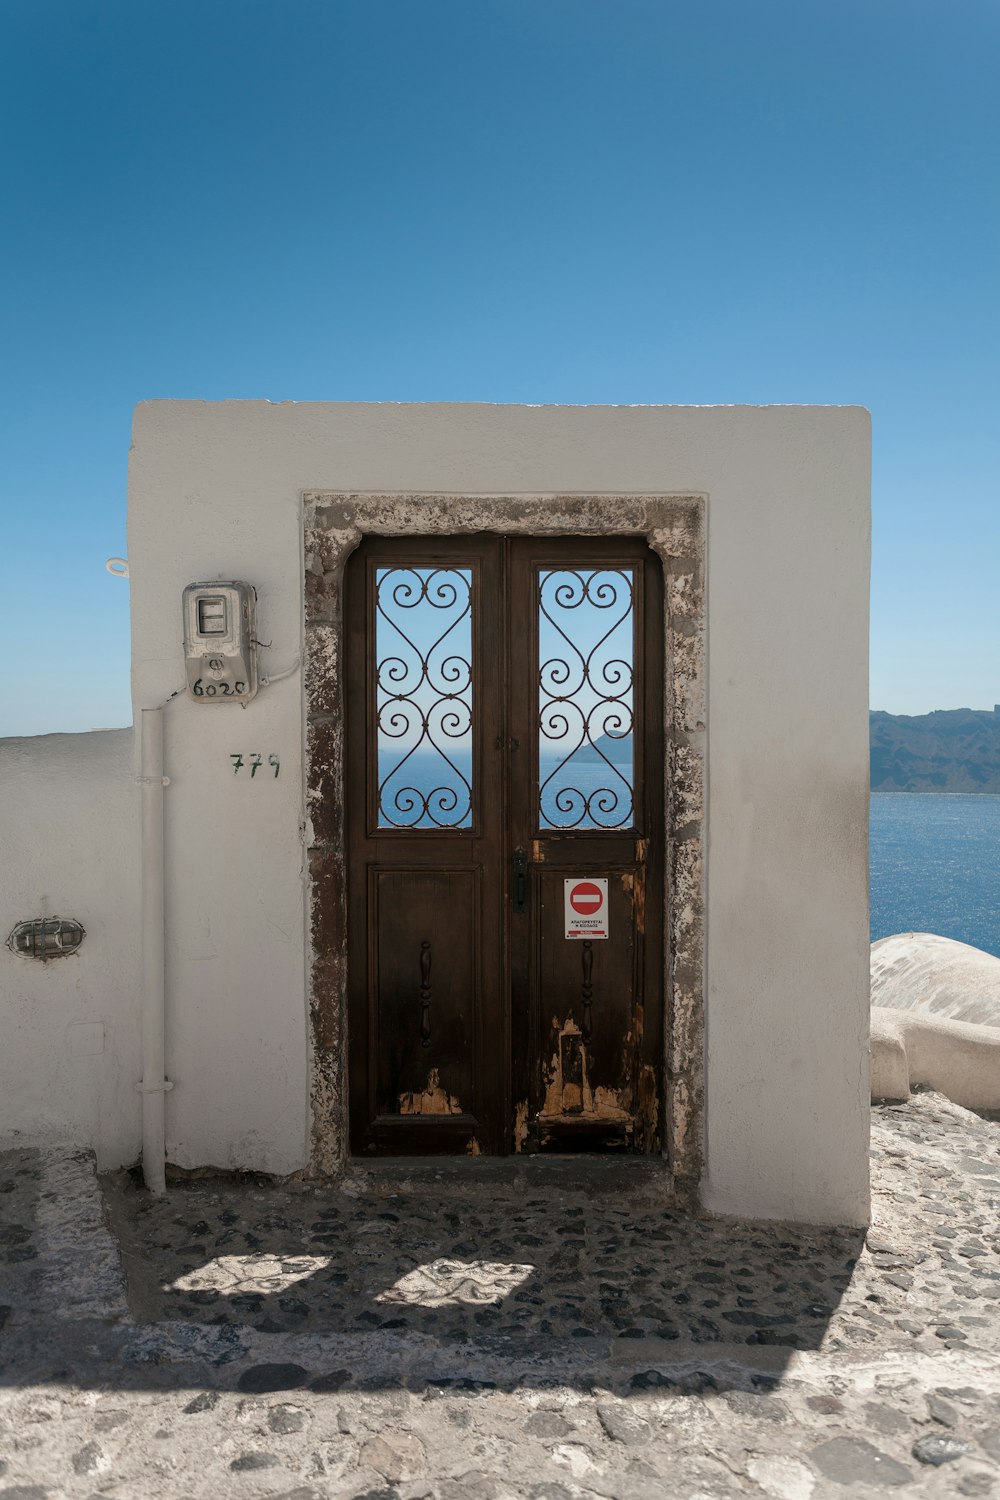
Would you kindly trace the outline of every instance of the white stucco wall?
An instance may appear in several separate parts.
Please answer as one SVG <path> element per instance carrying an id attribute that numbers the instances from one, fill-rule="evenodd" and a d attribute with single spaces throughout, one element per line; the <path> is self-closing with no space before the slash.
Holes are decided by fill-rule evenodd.
<path id="1" fill-rule="evenodd" d="M 139 1058 L 139 921 L 137 801 L 132 762 L 132 731 L 124 730 L 0 740 L 0 821 L 3 855 L 0 865 L 0 944 L 20 920 L 47 915 L 79 919 L 87 933 L 79 951 L 47 962 L 18 956 L 0 945 L 0 1145 L 62 1139 L 94 1147 L 101 1167 L 134 1162 L 140 1151 Z"/>
<path id="2" fill-rule="evenodd" d="M 133 595 L 133 680 L 135 709 L 159 704 L 183 683 L 179 602 L 185 583 L 219 576 L 245 578 L 258 588 L 263 672 L 280 672 L 300 656 L 302 635 L 301 492 L 308 489 L 480 494 L 696 491 L 708 497 L 707 1207 L 723 1213 L 863 1223 L 868 1205 L 867 646 L 869 545 L 869 419 L 856 408 L 626 408 L 156 402 L 137 408 L 130 471 L 129 554 Z M 266 689 L 245 709 L 174 700 L 166 716 L 168 916 L 168 1148 L 173 1161 L 287 1172 L 306 1161 L 308 1081 L 305 980 L 301 681 L 297 674 Z M 234 775 L 230 753 L 280 754 L 280 778 Z"/>

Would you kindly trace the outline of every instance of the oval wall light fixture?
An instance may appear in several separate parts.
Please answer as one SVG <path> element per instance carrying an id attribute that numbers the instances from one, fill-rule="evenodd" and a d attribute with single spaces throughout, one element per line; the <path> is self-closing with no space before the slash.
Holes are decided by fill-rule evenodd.
<path id="1" fill-rule="evenodd" d="M 17 923 L 7 941 L 7 945 L 15 954 L 45 960 L 70 954 L 78 950 L 86 933 L 82 924 L 75 920 L 54 916 L 24 920 Z"/>

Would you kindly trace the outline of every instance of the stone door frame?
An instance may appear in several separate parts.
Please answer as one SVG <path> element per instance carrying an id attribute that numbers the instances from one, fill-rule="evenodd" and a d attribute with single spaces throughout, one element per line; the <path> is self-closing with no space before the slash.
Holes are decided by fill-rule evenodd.
<path id="1" fill-rule="evenodd" d="M 452 536 L 481 532 L 536 536 L 643 536 L 663 565 L 665 653 L 664 675 L 666 904 L 665 921 L 665 1048 L 662 1083 L 666 1106 L 663 1156 L 678 1198 L 695 1200 L 703 1166 L 704 1063 L 704 891 L 705 857 L 704 812 L 706 715 L 705 650 L 705 496 L 694 494 L 453 495 L 406 493 L 346 493 L 320 490 L 304 492 L 306 809 L 307 901 L 310 944 L 307 962 L 310 1039 L 311 1173 L 339 1174 L 348 1161 L 345 787 L 343 716 L 343 581 L 346 562 L 364 535 Z"/>

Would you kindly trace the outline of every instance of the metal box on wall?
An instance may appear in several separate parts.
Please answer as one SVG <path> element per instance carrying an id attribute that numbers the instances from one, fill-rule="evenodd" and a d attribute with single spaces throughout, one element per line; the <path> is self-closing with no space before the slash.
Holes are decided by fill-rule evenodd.
<path id="1" fill-rule="evenodd" d="M 251 585 L 238 581 L 188 584 L 183 593 L 184 641 L 188 696 L 199 702 L 248 701 L 257 693 L 257 643 L 255 635 L 255 615 L 256 593 Z"/>

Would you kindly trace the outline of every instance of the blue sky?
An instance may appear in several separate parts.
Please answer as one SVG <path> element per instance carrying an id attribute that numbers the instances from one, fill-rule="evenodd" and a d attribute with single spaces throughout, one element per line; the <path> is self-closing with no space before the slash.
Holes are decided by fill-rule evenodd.
<path id="1" fill-rule="evenodd" d="M 132 407 L 148 397 L 636 402 L 825 402 L 867 404 L 875 421 L 872 706 L 905 712 L 1000 701 L 998 327 L 1000 91 L 996 86 L 1000 9 L 993 0 L 605 0 L 86 0 L 8 0 L 0 9 L 0 112 L 3 116 L 3 233 L 0 237 L 2 621 L 8 645 L 0 734 L 32 733 L 129 722 L 127 586 L 104 573 L 104 558 L 124 551 L 126 467 Z"/>

